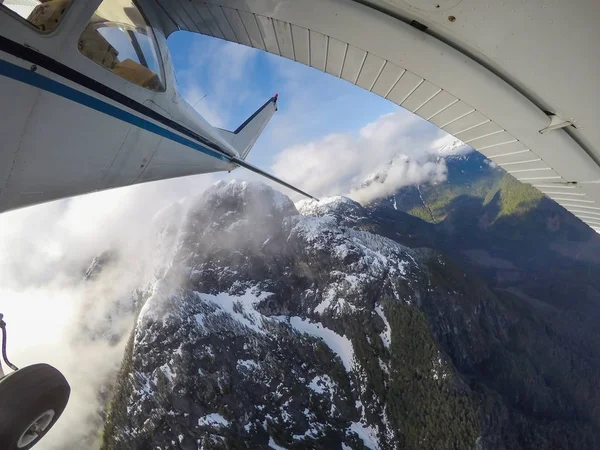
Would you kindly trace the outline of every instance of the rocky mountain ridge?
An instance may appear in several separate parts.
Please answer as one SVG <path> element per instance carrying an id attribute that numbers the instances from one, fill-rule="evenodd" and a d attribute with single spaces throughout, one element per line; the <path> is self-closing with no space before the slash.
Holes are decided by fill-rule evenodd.
<path id="1" fill-rule="evenodd" d="M 587 376 L 580 386 L 593 393 L 585 404 L 575 404 L 561 368 L 551 370 L 554 381 L 536 380 L 547 390 L 530 392 L 531 379 L 546 363 L 530 354 L 530 346 L 520 352 L 518 362 L 527 361 L 524 369 L 515 370 L 513 350 L 549 327 L 557 337 L 566 331 L 511 298 L 490 290 L 484 282 L 433 250 L 405 246 L 375 233 L 379 226 L 362 206 L 344 197 L 295 205 L 279 192 L 258 183 L 218 183 L 196 200 L 188 213 L 164 224 L 166 240 L 157 241 L 167 257 L 140 312 L 123 363 L 104 428 L 102 449 L 128 450 L 154 448 L 351 449 L 485 449 L 540 448 L 553 443 L 566 443 L 575 435 L 580 443 L 597 443 L 598 417 L 590 406 L 598 396 L 597 388 Z M 577 355 L 571 364 L 597 371 L 592 355 Z M 521 314 L 538 322 L 523 331 Z M 568 427 L 574 410 L 580 423 Z M 566 406 L 554 409 L 557 398 Z"/>

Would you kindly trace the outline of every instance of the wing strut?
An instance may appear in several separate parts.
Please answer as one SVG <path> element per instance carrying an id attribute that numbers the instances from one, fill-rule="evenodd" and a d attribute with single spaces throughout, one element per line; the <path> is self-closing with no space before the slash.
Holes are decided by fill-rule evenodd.
<path id="1" fill-rule="evenodd" d="M 318 199 L 307 193 L 276 177 L 249 163 L 244 160 L 234 157 L 230 157 L 231 161 L 236 164 L 260 175 L 269 179 L 290 189 L 307 197 L 318 201 Z"/>

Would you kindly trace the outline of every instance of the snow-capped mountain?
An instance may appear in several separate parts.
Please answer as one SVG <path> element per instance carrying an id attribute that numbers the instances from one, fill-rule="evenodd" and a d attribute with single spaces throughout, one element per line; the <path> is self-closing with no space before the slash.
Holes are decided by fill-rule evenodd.
<path id="1" fill-rule="evenodd" d="M 405 353 L 391 350 L 403 348 L 398 321 L 405 311 L 418 310 L 417 305 L 436 298 L 422 272 L 425 261 L 443 265 L 432 253 L 412 250 L 385 238 L 341 225 L 336 212 L 362 209 L 359 205 L 345 198 L 303 205 L 301 209 L 314 216 L 300 215 L 290 200 L 265 185 L 232 182 L 218 184 L 201 197 L 186 218 L 169 271 L 156 284 L 137 321 L 120 410 L 114 409 L 109 419 L 111 430 L 107 448 L 167 448 L 176 444 L 181 448 L 216 447 L 273 448 L 303 445 L 310 448 L 398 448 L 407 420 L 401 409 L 388 404 L 387 388 L 400 388 L 397 377 L 407 362 Z M 441 393 L 456 389 L 457 398 L 468 398 L 464 388 L 457 386 L 455 376 L 442 351 L 432 344 L 432 336 L 417 344 L 420 352 L 411 356 L 428 375 L 414 382 L 422 389 Z M 474 443 L 476 436 L 472 423 L 456 423 Z M 434 439 L 441 439 L 435 428 L 421 431 Z M 452 422 L 452 416 L 444 413 L 439 418 Z"/>
<path id="2" fill-rule="evenodd" d="M 459 139 L 455 138 L 451 136 L 447 136 L 441 144 L 437 150 L 438 154 L 443 157 L 467 154 L 473 152 L 473 149 Z"/>
<path id="3" fill-rule="evenodd" d="M 416 202 L 422 203 L 418 192 L 422 186 L 443 186 L 472 178 L 479 178 L 486 175 L 493 167 L 491 162 L 458 139 L 448 140 L 449 136 L 438 141 L 439 146 L 431 149 L 416 156 L 409 156 L 403 153 L 398 153 L 389 161 L 383 164 L 376 170 L 368 175 L 356 186 L 350 191 L 350 196 L 365 205 L 385 199 L 392 199 L 399 194 L 403 201 L 412 204 Z"/>
<path id="4" fill-rule="evenodd" d="M 420 184 L 438 184 L 455 183 L 471 179 L 477 179 L 488 175 L 495 166 L 482 155 L 458 139 L 454 138 L 447 142 L 442 142 L 438 148 L 424 154 L 416 160 L 403 154 L 398 154 L 381 169 L 368 175 L 362 182 L 358 189 L 363 189 L 374 184 L 393 183 L 397 188 L 388 194 L 391 195 L 402 189 L 409 190 Z M 405 183 L 400 180 L 387 180 L 395 168 L 403 166 L 409 167 L 413 166 L 404 173 L 397 170 L 393 174 L 395 179 L 400 175 L 404 175 L 406 179 Z M 414 172 L 418 172 L 419 176 L 415 176 Z"/>
<path id="5" fill-rule="evenodd" d="M 530 390 L 528 366 L 523 372 L 513 368 L 509 349 L 518 322 L 512 302 L 490 290 L 485 284 L 433 250 L 409 248 L 373 232 L 379 227 L 360 204 L 343 197 L 299 203 L 297 207 L 285 196 L 265 185 L 237 181 L 217 184 L 195 200 L 179 224 L 171 224 L 168 256 L 139 315 L 121 369 L 103 435 L 102 449 L 362 449 L 488 449 L 531 448 L 514 446 L 506 430 L 519 425 L 551 442 L 562 432 L 560 412 L 551 422 L 537 421 L 530 410 L 549 411 L 557 397 L 571 405 L 565 395 L 554 393 L 545 398 Z M 546 324 L 523 331 L 533 346 Z M 524 358 L 533 369 L 543 370 L 543 362 L 528 354 Z"/>

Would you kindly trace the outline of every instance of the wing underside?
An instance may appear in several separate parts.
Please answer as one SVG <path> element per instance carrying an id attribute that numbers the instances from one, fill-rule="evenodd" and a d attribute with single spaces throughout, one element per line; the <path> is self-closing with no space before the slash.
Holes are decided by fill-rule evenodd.
<path id="1" fill-rule="evenodd" d="M 568 92 L 566 98 L 557 88 L 560 80 L 551 83 L 549 78 L 558 77 L 562 69 L 558 65 L 551 73 L 543 68 L 556 62 L 552 59 L 536 66 L 519 64 L 523 60 L 542 58 L 540 51 L 533 55 L 531 48 L 547 47 L 544 28 L 536 29 L 536 35 L 527 30 L 527 44 L 511 45 L 507 38 L 492 42 L 506 42 L 514 61 L 503 61 L 505 74 L 480 62 L 486 59 L 461 50 L 461 45 L 474 41 L 479 49 L 485 43 L 478 36 L 458 33 L 476 33 L 480 27 L 466 27 L 468 8 L 464 7 L 458 13 L 455 24 L 448 23 L 449 14 L 423 13 L 424 23 L 431 26 L 432 34 L 422 24 L 418 30 L 407 21 L 395 19 L 380 8 L 368 7 L 373 3 L 399 3 L 371 1 L 308 0 L 301 2 L 278 2 L 277 9 L 257 0 L 240 1 L 233 0 L 158 0 L 172 28 L 192 31 L 263 50 L 304 64 L 345 80 L 391 101 L 428 121 L 482 153 L 520 181 L 532 185 L 600 232 L 600 217 L 594 219 L 580 211 L 587 211 L 600 216 L 600 174 L 599 155 L 594 155 L 595 125 L 558 129 L 540 135 L 550 121 L 546 112 L 552 110 L 547 103 L 556 103 L 555 109 L 560 109 L 560 102 L 571 102 L 579 108 L 580 122 L 592 118 L 589 105 L 596 109 L 597 101 L 590 101 L 589 91 Z M 464 0 L 477 10 L 471 14 L 482 16 L 492 28 L 499 22 L 494 13 L 487 11 L 473 0 Z M 512 0 L 498 5 L 496 14 L 518 15 L 520 3 Z M 598 11 L 589 1 L 590 8 L 586 21 L 592 22 Z M 417 10 L 402 11 L 410 18 Z M 565 28 L 573 17 L 574 11 L 564 22 Z M 562 20 L 556 20 L 552 26 L 561 27 Z M 578 51 L 566 51 L 575 59 Z M 595 29 L 595 25 L 586 24 L 586 30 Z M 560 40 L 561 45 L 570 45 L 568 41 Z M 503 27 L 495 31 L 503 36 Z"/>

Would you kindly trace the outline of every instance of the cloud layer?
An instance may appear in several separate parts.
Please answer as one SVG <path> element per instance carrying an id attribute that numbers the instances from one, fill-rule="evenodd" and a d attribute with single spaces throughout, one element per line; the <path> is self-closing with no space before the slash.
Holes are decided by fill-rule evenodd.
<path id="1" fill-rule="evenodd" d="M 402 186 L 417 184 L 440 182 L 446 178 L 446 168 L 444 160 L 439 158 L 431 158 L 431 154 L 438 155 L 439 147 L 450 143 L 453 139 L 439 129 L 406 111 L 399 108 L 396 112 L 384 115 L 375 121 L 364 126 L 356 133 L 331 134 L 319 139 L 285 149 L 276 156 L 272 169 L 277 176 L 317 196 L 348 195 L 363 203 L 391 194 Z M 364 180 L 379 172 L 387 172 L 385 181 L 361 187 Z"/>
<path id="2" fill-rule="evenodd" d="M 58 450 L 92 448 L 98 430 L 102 423 L 99 409 L 108 399 L 100 395 L 112 380 L 122 358 L 124 346 L 132 323 L 132 312 L 119 307 L 129 301 L 133 289 L 143 284 L 152 268 L 155 242 L 151 225 L 153 217 L 159 209 L 183 197 L 201 193 L 214 179 L 208 175 L 153 183 L 108 191 L 32 207 L 0 215 L 0 310 L 6 317 L 8 333 L 8 354 L 13 363 L 20 367 L 41 362 L 49 363 L 64 373 L 72 388 L 71 398 L 63 417 L 35 449 Z M 109 249 L 115 250 L 120 258 L 92 281 L 83 281 L 84 272 L 94 257 Z"/>
<path id="3" fill-rule="evenodd" d="M 425 184 L 426 183 L 440 183 L 446 180 L 447 176 L 447 167 L 444 159 L 436 161 L 424 161 L 412 160 L 404 155 L 399 156 L 401 157 L 396 157 L 383 172 L 378 172 L 379 179 L 369 179 L 360 187 L 351 189 L 348 196 L 362 204 L 367 204 L 375 200 L 390 196 L 404 186 Z"/>

